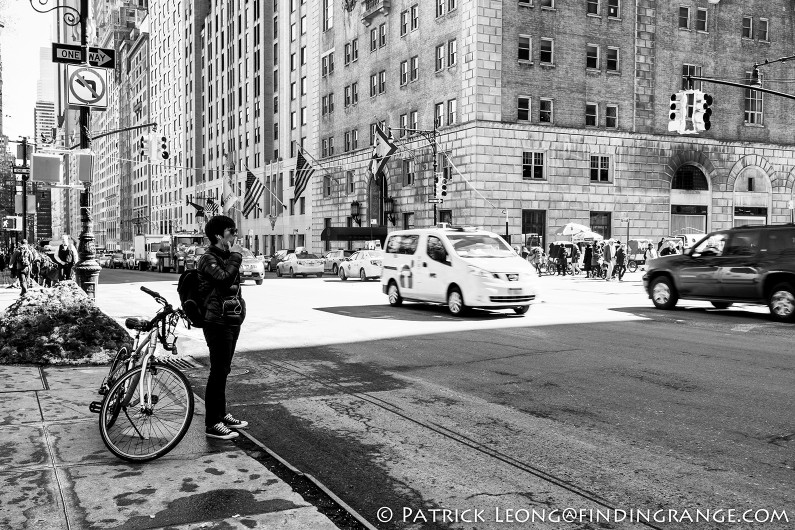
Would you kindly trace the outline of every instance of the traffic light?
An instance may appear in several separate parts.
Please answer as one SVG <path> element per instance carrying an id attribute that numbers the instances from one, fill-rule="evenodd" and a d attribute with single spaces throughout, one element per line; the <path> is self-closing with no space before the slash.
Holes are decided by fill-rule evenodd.
<path id="1" fill-rule="evenodd" d="M 671 132 L 676 132 L 681 134 L 686 129 L 686 108 L 687 96 L 683 90 L 671 95 L 670 108 L 668 130 Z"/>
<path id="2" fill-rule="evenodd" d="M 700 91 L 696 91 L 694 95 L 694 107 L 693 116 L 694 130 L 698 132 L 710 130 L 711 126 L 710 118 L 712 113 L 710 106 L 712 105 L 713 97 Z"/>
<path id="3" fill-rule="evenodd" d="M 443 199 L 447 196 L 447 191 L 448 179 L 445 175 L 441 179 L 439 196 Z"/>
<path id="4" fill-rule="evenodd" d="M 142 159 L 149 156 L 147 135 L 141 135 L 139 142 L 139 154 Z"/>
<path id="5" fill-rule="evenodd" d="M 159 136 L 159 157 L 163 160 L 167 160 L 170 155 L 168 149 L 167 137 L 164 135 Z"/>
<path id="6" fill-rule="evenodd" d="M 441 198 L 441 180 L 438 173 L 434 173 L 434 198 Z"/>

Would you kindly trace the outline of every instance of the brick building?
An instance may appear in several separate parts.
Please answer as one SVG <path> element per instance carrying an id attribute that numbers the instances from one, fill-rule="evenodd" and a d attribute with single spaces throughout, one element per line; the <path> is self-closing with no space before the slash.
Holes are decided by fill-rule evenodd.
<path id="1" fill-rule="evenodd" d="M 686 86 L 687 74 L 745 83 L 755 63 L 789 55 L 794 48 L 792 2 L 757 0 L 740 4 L 717 0 L 590 0 L 579 2 L 552 0 L 434 0 L 367 0 L 333 4 L 334 25 L 320 34 L 320 57 L 333 56 L 334 70 L 320 69 L 319 100 L 333 95 L 335 106 L 320 113 L 317 150 L 321 165 L 313 182 L 313 237 L 317 241 L 325 228 L 354 226 L 349 204 L 359 202 L 363 228 L 373 220 L 380 230 L 432 224 L 435 213 L 431 204 L 434 162 L 429 141 L 424 136 L 403 134 L 402 128 L 437 132 L 437 169 L 453 178 L 448 195 L 436 213 L 437 220 L 482 226 L 510 234 L 515 242 L 528 233 L 541 233 L 547 243 L 569 221 L 584 223 L 608 238 L 645 237 L 656 239 L 673 233 L 707 231 L 740 224 L 779 223 L 791 221 L 795 162 L 787 121 L 795 108 L 791 100 L 749 89 L 706 83 L 694 85 L 714 96 L 712 129 L 695 137 L 667 132 L 670 95 Z M 371 154 L 370 141 L 376 122 L 391 128 L 400 149 L 388 165 L 385 182 L 367 181 L 366 166 Z M 760 67 L 764 87 L 787 93 L 794 77 L 790 62 Z"/>

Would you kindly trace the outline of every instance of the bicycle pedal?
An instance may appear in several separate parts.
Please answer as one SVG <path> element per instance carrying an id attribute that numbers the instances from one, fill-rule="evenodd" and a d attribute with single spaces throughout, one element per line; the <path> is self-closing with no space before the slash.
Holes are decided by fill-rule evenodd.
<path id="1" fill-rule="evenodd" d="M 95 413 L 100 413 L 102 404 L 102 402 L 98 401 L 94 401 L 89 404 L 89 408 L 90 412 Z"/>

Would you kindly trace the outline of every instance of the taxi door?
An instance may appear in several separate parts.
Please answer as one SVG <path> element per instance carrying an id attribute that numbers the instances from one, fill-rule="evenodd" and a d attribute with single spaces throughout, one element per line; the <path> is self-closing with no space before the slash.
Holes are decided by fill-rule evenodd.
<path id="1" fill-rule="evenodd" d="M 417 295 L 425 301 L 446 302 L 447 290 L 452 272 L 452 262 L 444 243 L 439 237 L 432 235 L 427 235 L 424 251 L 420 253 L 416 274 Z"/>

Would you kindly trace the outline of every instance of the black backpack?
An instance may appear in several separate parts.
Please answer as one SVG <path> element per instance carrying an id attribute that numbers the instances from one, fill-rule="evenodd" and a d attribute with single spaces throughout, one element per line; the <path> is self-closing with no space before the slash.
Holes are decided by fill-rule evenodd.
<path id="1" fill-rule="evenodd" d="M 177 289 L 179 295 L 182 308 L 191 325 L 198 328 L 203 328 L 205 321 L 205 317 L 207 309 L 207 304 L 214 290 L 207 293 L 202 293 L 202 284 L 201 273 L 196 269 L 190 269 L 184 271 L 179 277 Z"/>

